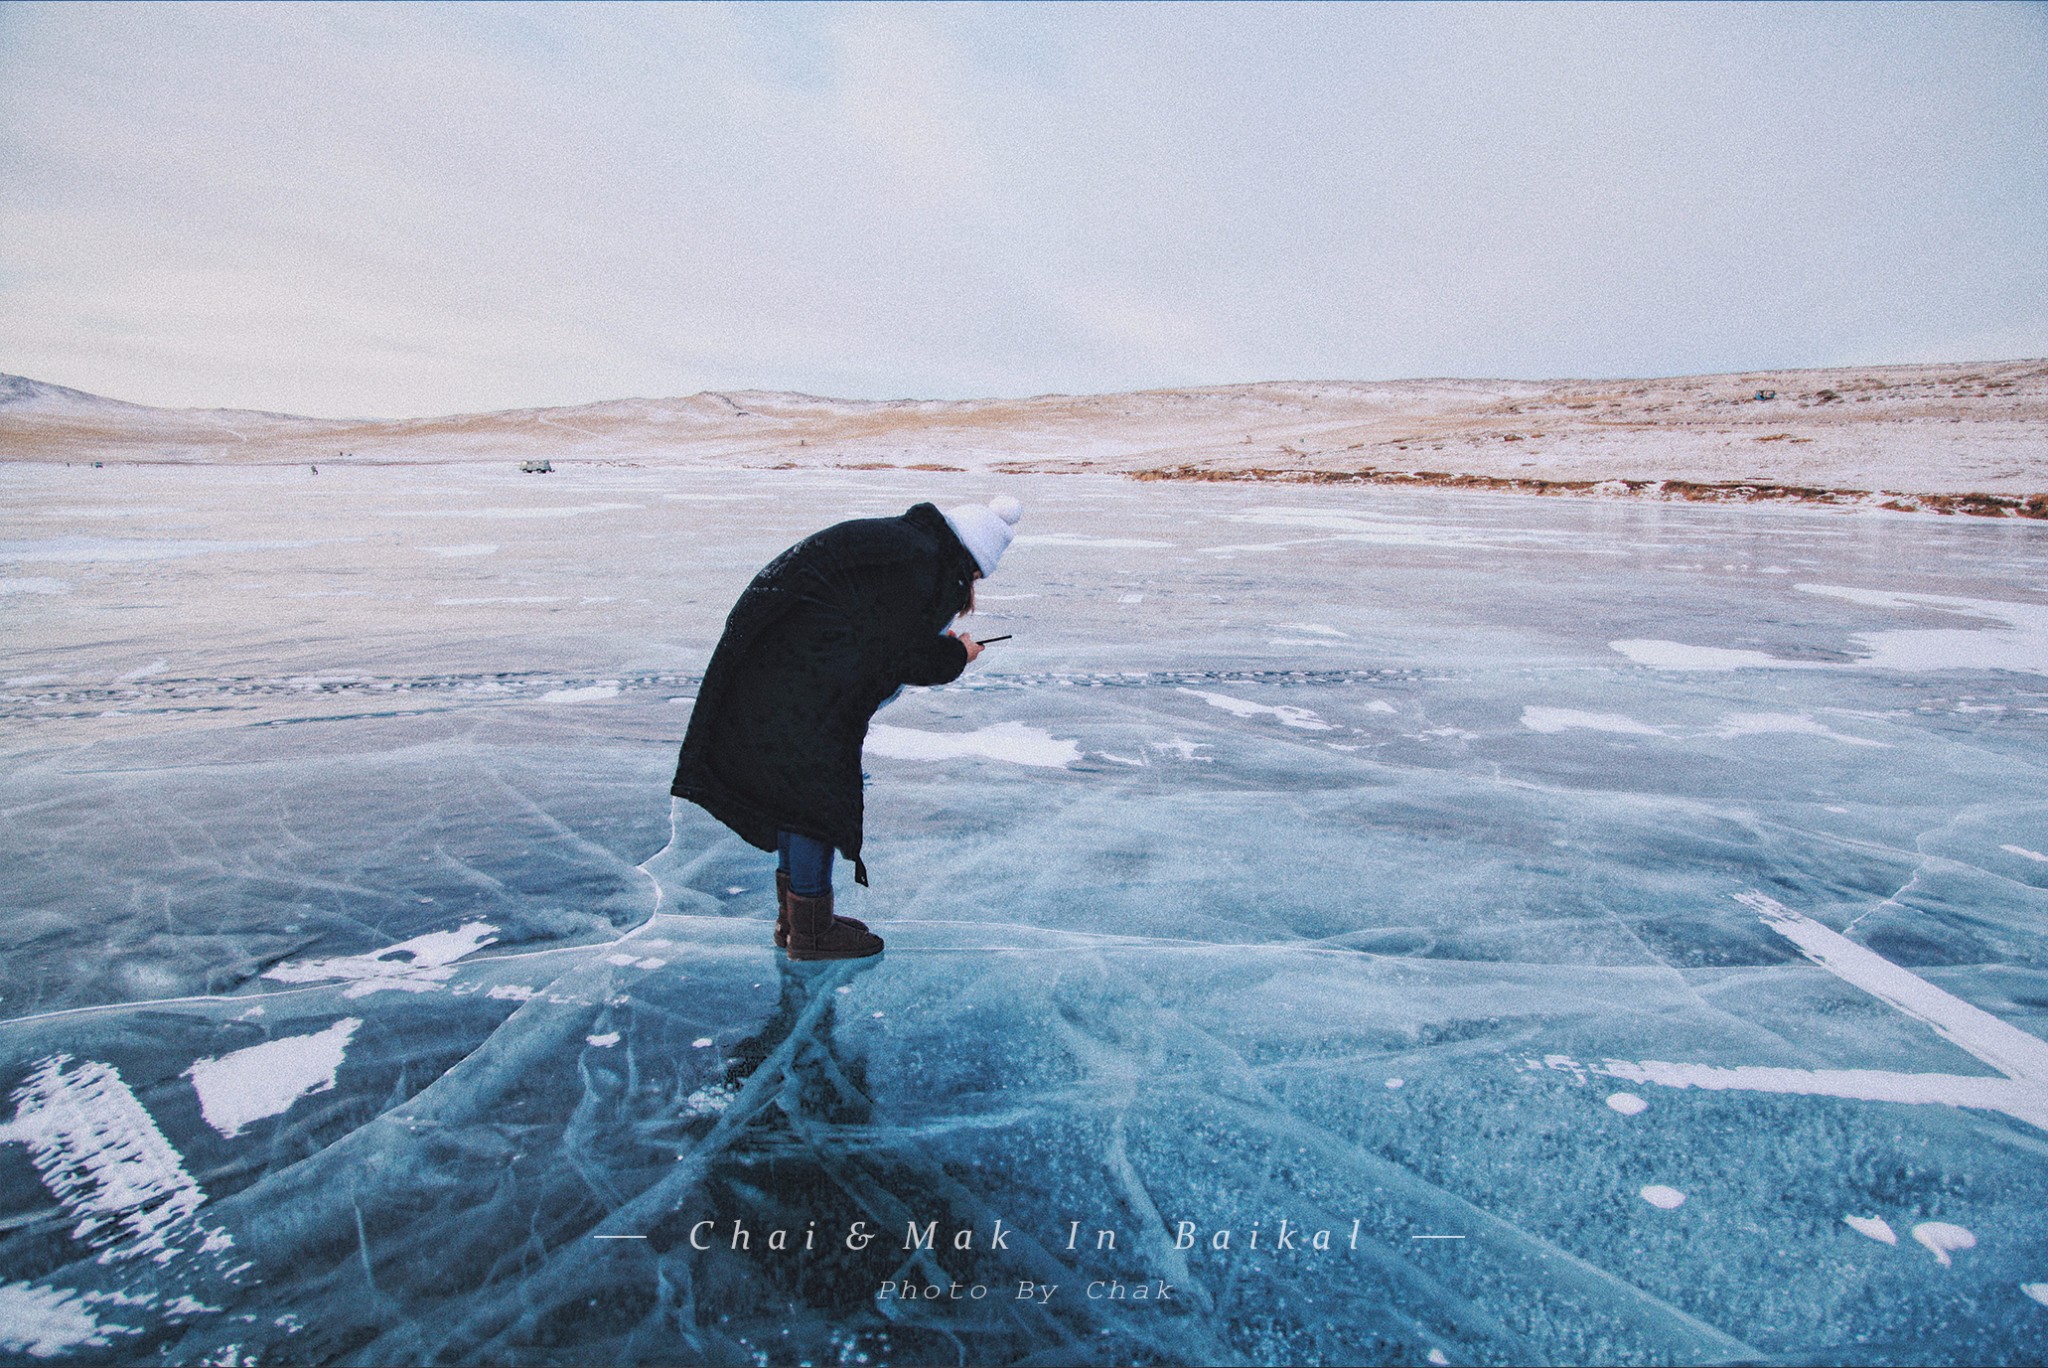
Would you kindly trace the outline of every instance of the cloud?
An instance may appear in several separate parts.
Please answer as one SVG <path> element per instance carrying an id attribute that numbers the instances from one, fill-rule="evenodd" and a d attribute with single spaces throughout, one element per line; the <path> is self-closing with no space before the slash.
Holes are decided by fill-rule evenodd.
<path id="1" fill-rule="evenodd" d="M 0 367 L 145 402 L 230 404 L 347 415 L 425 413 L 748 386 L 867 396 L 962 396 L 1283 378 L 1650 373 L 1952 356 L 1953 347 L 2048 353 L 2047 12 L 2037 7 L 766 6 L 26 4 L 0 8 Z"/>

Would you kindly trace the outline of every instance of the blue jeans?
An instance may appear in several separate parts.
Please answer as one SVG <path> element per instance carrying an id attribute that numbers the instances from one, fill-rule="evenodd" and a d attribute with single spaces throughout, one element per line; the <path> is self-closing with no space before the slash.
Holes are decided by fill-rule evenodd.
<path id="1" fill-rule="evenodd" d="M 832 846 L 801 834 L 786 831 L 778 833 L 778 869 L 789 877 L 791 891 L 806 897 L 820 897 L 831 893 L 831 871 L 834 853 Z"/>

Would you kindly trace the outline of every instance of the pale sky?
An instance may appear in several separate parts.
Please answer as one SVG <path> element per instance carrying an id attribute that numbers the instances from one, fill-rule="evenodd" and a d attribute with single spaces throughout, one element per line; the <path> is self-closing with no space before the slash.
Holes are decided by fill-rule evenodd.
<path id="1" fill-rule="evenodd" d="M 2048 5 L 1177 5 L 33 4 L 0 4 L 0 370 L 143 403 L 256 408 L 330 416 L 410 416 L 755 387 L 846 397 L 959 398 L 1293 379 L 1613 376 L 2048 356 Z"/>

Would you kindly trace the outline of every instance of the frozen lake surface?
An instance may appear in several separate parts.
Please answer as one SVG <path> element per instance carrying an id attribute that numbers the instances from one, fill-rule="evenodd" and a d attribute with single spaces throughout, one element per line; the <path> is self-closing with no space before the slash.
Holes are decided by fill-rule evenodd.
<path id="1" fill-rule="evenodd" d="M 120 468 L 0 466 L 6 916 L 0 942 L 0 1346 L 16 1361 L 197 1363 L 2041 1362 L 2048 1332 L 2048 528 L 2019 522 L 1447 494 L 875 472 Z M 770 555 L 827 522 L 1008 490 L 1025 501 L 1023 533 L 970 624 L 999 643 L 952 688 L 908 692 L 878 717 L 869 748 L 869 889 L 840 891 L 890 942 L 878 961 L 791 967 L 770 946 L 770 861 L 665 792 L 694 686 L 733 597 Z"/>

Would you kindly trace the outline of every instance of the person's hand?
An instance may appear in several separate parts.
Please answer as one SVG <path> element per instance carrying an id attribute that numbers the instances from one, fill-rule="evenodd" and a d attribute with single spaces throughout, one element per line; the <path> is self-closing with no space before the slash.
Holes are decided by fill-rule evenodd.
<path id="1" fill-rule="evenodd" d="M 947 635 L 951 636 L 960 641 L 966 649 L 968 662 L 972 663 L 982 652 L 984 648 L 967 633 L 948 630 Z"/>

